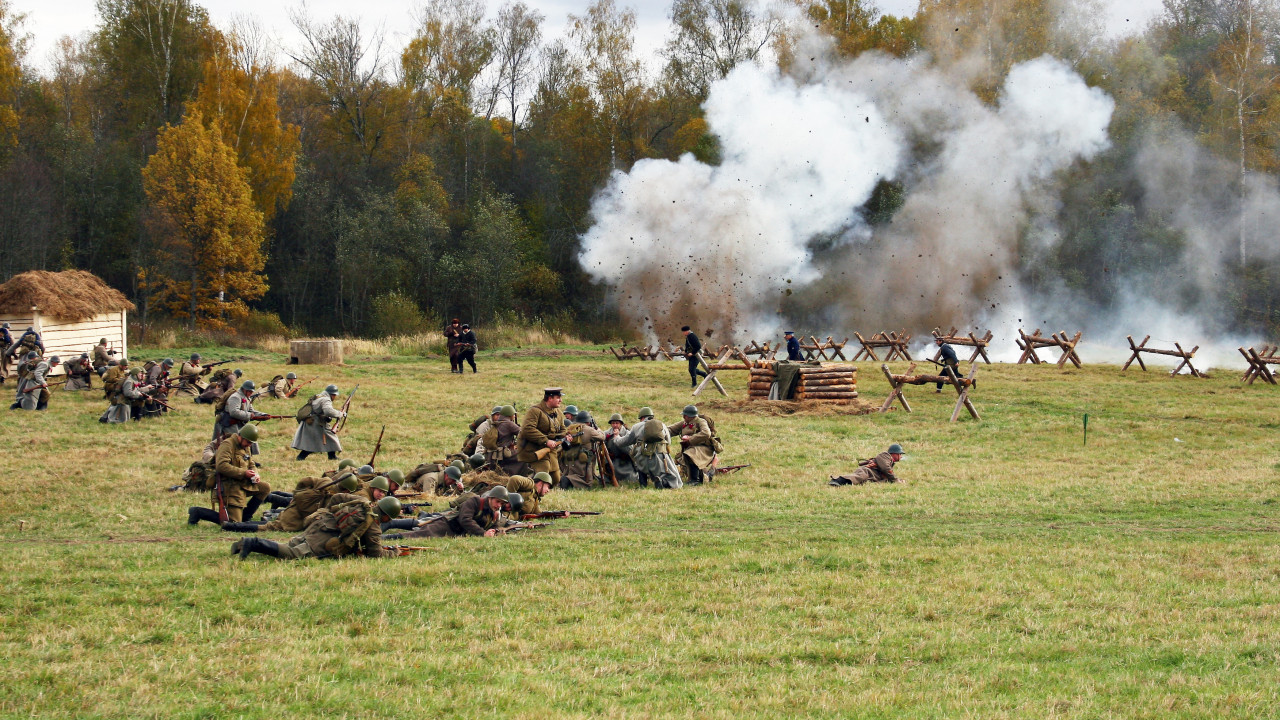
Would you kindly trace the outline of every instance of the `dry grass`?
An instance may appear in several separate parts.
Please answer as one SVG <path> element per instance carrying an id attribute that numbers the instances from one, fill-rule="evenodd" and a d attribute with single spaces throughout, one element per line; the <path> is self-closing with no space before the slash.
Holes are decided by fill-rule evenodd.
<path id="1" fill-rule="evenodd" d="M 439 552 L 380 562 L 234 562 L 219 530 L 182 524 L 188 498 L 165 493 L 206 439 L 212 419 L 206 407 L 187 404 L 162 422 L 116 427 L 97 425 L 100 400 L 57 393 L 49 414 L 7 415 L 0 464 L 24 470 L 0 485 L 0 566 L 8 586 L 0 601 L 0 716 L 83 717 L 767 717 L 1254 718 L 1280 715 L 1280 568 L 1274 560 L 1280 488 L 1272 443 L 1279 387 L 1241 387 L 1224 373 L 1206 381 L 1097 368 L 1075 371 L 999 366 L 983 369 L 976 401 L 985 421 L 947 424 L 954 398 L 908 387 L 915 413 L 857 416 L 808 410 L 783 417 L 735 411 L 734 401 L 705 402 L 727 444 L 725 461 L 753 466 L 700 489 L 552 493 L 545 505 L 606 512 L 514 538 L 442 540 Z M 669 420 L 689 401 L 683 363 L 621 363 L 600 357 L 502 358 L 482 352 L 479 375 L 451 376 L 443 360 L 360 360 L 327 372 L 323 380 L 361 387 L 346 440 L 350 455 L 364 462 L 381 425 L 388 426 L 379 466 L 405 468 L 458 447 L 468 422 L 501 400 L 525 408 L 551 383 L 599 418 L 649 405 Z M 902 484 L 830 489 L 825 479 L 894 440 L 907 445 Z M 281 488 L 328 465 L 325 460 L 291 461 L 289 425 L 267 425 L 263 444 L 266 479 Z M 268 378 L 282 370 L 281 357 L 260 354 L 243 365 L 249 378 Z M 732 394 L 745 397 L 745 374 L 723 373 Z M 868 402 L 888 392 L 883 382 L 863 382 Z M 265 402 L 261 409 L 287 415 L 291 402 Z M 1082 413 L 1091 414 L 1089 445 L 1081 443 Z"/>
<path id="2" fill-rule="evenodd" d="M 34 305 L 46 316 L 72 321 L 84 321 L 103 313 L 134 310 L 135 306 L 121 293 L 90 272 L 77 270 L 59 272 L 31 271 L 16 275 L 0 286 L 0 312 L 26 314 Z"/>

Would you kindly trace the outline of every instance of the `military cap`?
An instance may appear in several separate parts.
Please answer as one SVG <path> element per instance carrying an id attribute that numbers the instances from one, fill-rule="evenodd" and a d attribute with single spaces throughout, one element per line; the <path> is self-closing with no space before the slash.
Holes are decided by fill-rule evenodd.
<path id="1" fill-rule="evenodd" d="M 642 420 L 649 417 L 654 417 L 654 413 L 652 409 L 648 407 L 642 407 L 638 414 L 638 418 Z"/>
<path id="2" fill-rule="evenodd" d="M 395 497 L 388 496 L 378 500 L 377 507 L 379 511 L 383 516 L 394 519 L 400 517 L 402 510 L 401 502 Z"/>
<path id="3" fill-rule="evenodd" d="M 256 389 L 256 384 L 251 380 L 247 380 L 242 383 L 240 390 L 250 392 Z"/>
<path id="4" fill-rule="evenodd" d="M 444 470 L 444 474 L 455 481 L 461 479 L 461 472 L 458 468 L 451 465 Z"/>
<path id="5" fill-rule="evenodd" d="M 541 471 L 535 474 L 532 479 L 534 483 L 543 482 L 551 485 L 553 481 L 549 473 Z"/>
<path id="6" fill-rule="evenodd" d="M 251 442 L 256 442 L 259 438 L 259 432 L 257 426 L 250 424 L 246 424 L 239 431 L 240 437 Z"/>
<path id="7" fill-rule="evenodd" d="M 699 413 L 697 407 L 693 405 L 688 405 L 683 409 L 682 414 L 685 417 L 697 417 Z"/>
<path id="8" fill-rule="evenodd" d="M 499 414 L 505 417 L 511 418 L 515 416 L 515 410 L 514 406 L 510 405 L 503 405 L 499 410 Z"/>
<path id="9" fill-rule="evenodd" d="M 372 488 L 381 490 L 385 492 L 390 492 L 390 484 L 387 478 L 382 476 L 374 476 L 369 482 L 369 487 Z"/>
<path id="10" fill-rule="evenodd" d="M 888 451 L 891 454 L 905 454 L 903 449 L 901 445 L 897 443 L 894 443 L 889 446 Z"/>
<path id="11" fill-rule="evenodd" d="M 610 417 L 608 422 L 611 423 L 615 422 L 624 423 L 624 419 L 621 414 L 617 413 L 613 413 Z"/>
<path id="12" fill-rule="evenodd" d="M 550 387 L 548 388 L 544 388 L 544 398 L 548 398 L 558 396 L 562 396 L 563 392 L 562 388 L 556 387 Z"/>
<path id="13" fill-rule="evenodd" d="M 325 393 L 331 395 L 339 395 L 339 390 L 338 386 L 334 384 L 331 384 L 325 387 Z"/>
<path id="14" fill-rule="evenodd" d="M 470 325 L 466 323 L 463 323 L 462 326 L 463 329 L 470 329 Z"/>
<path id="15" fill-rule="evenodd" d="M 297 379 L 297 375 L 293 372 L 289 372 L 285 376 L 287 380 L 293 380 Z"/>
<path id="16" fill-rule="evenodd" d="M 794 332 L 789 330 L 788 331 L 784 331 L 784 335 L 794 335 Z"/>

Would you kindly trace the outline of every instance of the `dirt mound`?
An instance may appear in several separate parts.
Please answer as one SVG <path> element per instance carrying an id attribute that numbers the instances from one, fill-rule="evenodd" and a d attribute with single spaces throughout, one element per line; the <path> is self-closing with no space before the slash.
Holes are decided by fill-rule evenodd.
<path id="1" fill-rule="evenodd" d="M 719 413 L 740 414 L 762 416 L 783 416 L 798 415 L 821 416 L 853 416 L 870 414 L 878 410 L 878 406 L 860 399 L 844 402 L 826 402 L 818 400 L 782 401 L 752 400 L 709 400 L 699 404 L 709 412 L 713 410 Z"/>

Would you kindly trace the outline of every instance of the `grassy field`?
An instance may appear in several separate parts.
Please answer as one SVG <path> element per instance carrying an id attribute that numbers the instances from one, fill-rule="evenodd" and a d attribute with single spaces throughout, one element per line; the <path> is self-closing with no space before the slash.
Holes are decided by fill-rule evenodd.
<path id="1" fill-rule="evenodd" d="M 55 394 L 49 413 L 0 414 L 0 544 L 0 716 L 81 718 L 756 717 L 1260 718 L 1280 716 L 1280 578 L 1276 436 L 1278 387 L 1242 387 L 1228 370 L 1205 381 L 1098 366 L 1080 371 L 998 365 L 981 369 L 976 400 L 984 421 L 947 424 L 955 396 L 908 388 L 915 413 L 769 415 L 723 400 L 704 403 L 726 443 L 725 461 L 754 466 L 704 487 L 668 492 L 636 489 L 551 494 L 549 507 L 603 510 L 603 516 L 560 521 L 551 530 L 507 538 L 440 540 L 434 553 L 381 561 L 239 562 L 227 554 L 232 537 L 209 525 L 187 528 L 184 509 L 201 498 L 167 492 L 209 437 L 212 410 L 185 402 L 167 419 L 115 427 L 100 425 L 101 394 Z M 388 426 L 378 466 L 409 468 L 459 446 L 467 423 L 501 400 L 526 408 L 552 383 L 600 419 L 647 404 L 672 421 L 689 399 L 683 363 L 627 363 L 571 350 L 556 358 L 531 352 L 482 354 L 480 375 L 451 376 L 443 360 L 355 357 L 317 381 L 360 386 L 349 427 L 348 455 L 366 461 L 381 425 Z M 331 464 L 322 459 L 293 462 L 290 421 L 265 425 L 264 478 L 281 490 Z M 900 485 L 829 488 L 825 479 L 895 441 L 907 446 Z M 283 372 L 282 356 L 259 352 L 239 363 L 254 380 Z M 862 366 L 861 390 L 878 404 L 888 390 L 876 366 Z M 745 397 L 745 374 L 722 373 L 735 399 Z M 259 410 L 291 415 L 295 401 L 262 401 Z M 1088 446 L 1082 444 L 1081 415 L 1090 413 Z M 240 356 L 244 351 L 204 350 L 205 357 Z"/>

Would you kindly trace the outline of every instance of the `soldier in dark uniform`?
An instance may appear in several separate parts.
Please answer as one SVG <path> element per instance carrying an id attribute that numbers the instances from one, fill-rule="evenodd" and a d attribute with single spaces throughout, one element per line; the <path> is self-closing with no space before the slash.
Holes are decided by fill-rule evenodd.
<path id="1" fill-rule="evenodd" d="M 936 337 L 936 344 L 940 346 L 940 352 L 942 368 L 940 374 L 944 376 L 948 374 L 947 369 L 949 368 L 957 380 L 960 376 L 958 365 L 958 358 L 954 349 L 950 344 L 944 342 L 941 337 Z M 936 393 L 941 393 L 944 383 L 938 382 Z"/>
<path id="2" fill-rule="evenodd" d="M 684 350 L 686 359 L 688 363 L 688 368 L 691 378 L 691 387 L 697 387 L 699 376 L 706 377 L 707 373 L 700 368 L 700 362 L 698 356 L 701 353 L 703 346 L 696 334 L 692 333 L 689 326 L 682 326 L 681 331 L 685 337 L 685 341 Z"/>
<path id="3" fill-rule="evenodd" d="M 4 383 L 7 377 L 9 362 L 9 355 L 8 350 L 13 343 L 13 339 L 10 330 L 11 326 L 9 322 L 4 322 L 0 327 L 0 384 Z"/>
<path id="4" fill-rule="evenodd" d="M 462 371 L 459 356 L 458 340 L 462 333 L 462 329 L 458 318 L 453 318 L 451 324 L 445 328 L 444 335 L 446 339 L 446 344 L 451 366 L 451 373 L 461 373 Z"/>
<path id="5" fill-rule="evenodd" d="M 789 361 L 800 361 L 804 360 L 801 350 L 799 341 L 794 336 L 792 331 L 785 331 L 786 347 Z"/>
<path id="6" fill-rule="evenodd" d="M 458 353 L 457 368 L 458 373 L 462 373 L 464 369 L 462 363 L 467 362 L 473 370 L 473 374 L 477 372 L 476 364 L 474 359 L 477 348 L 477 339 L 475 334 L 471 329 L 469 324 L 462 324 L 462 331 L 457 340 Z"/>

